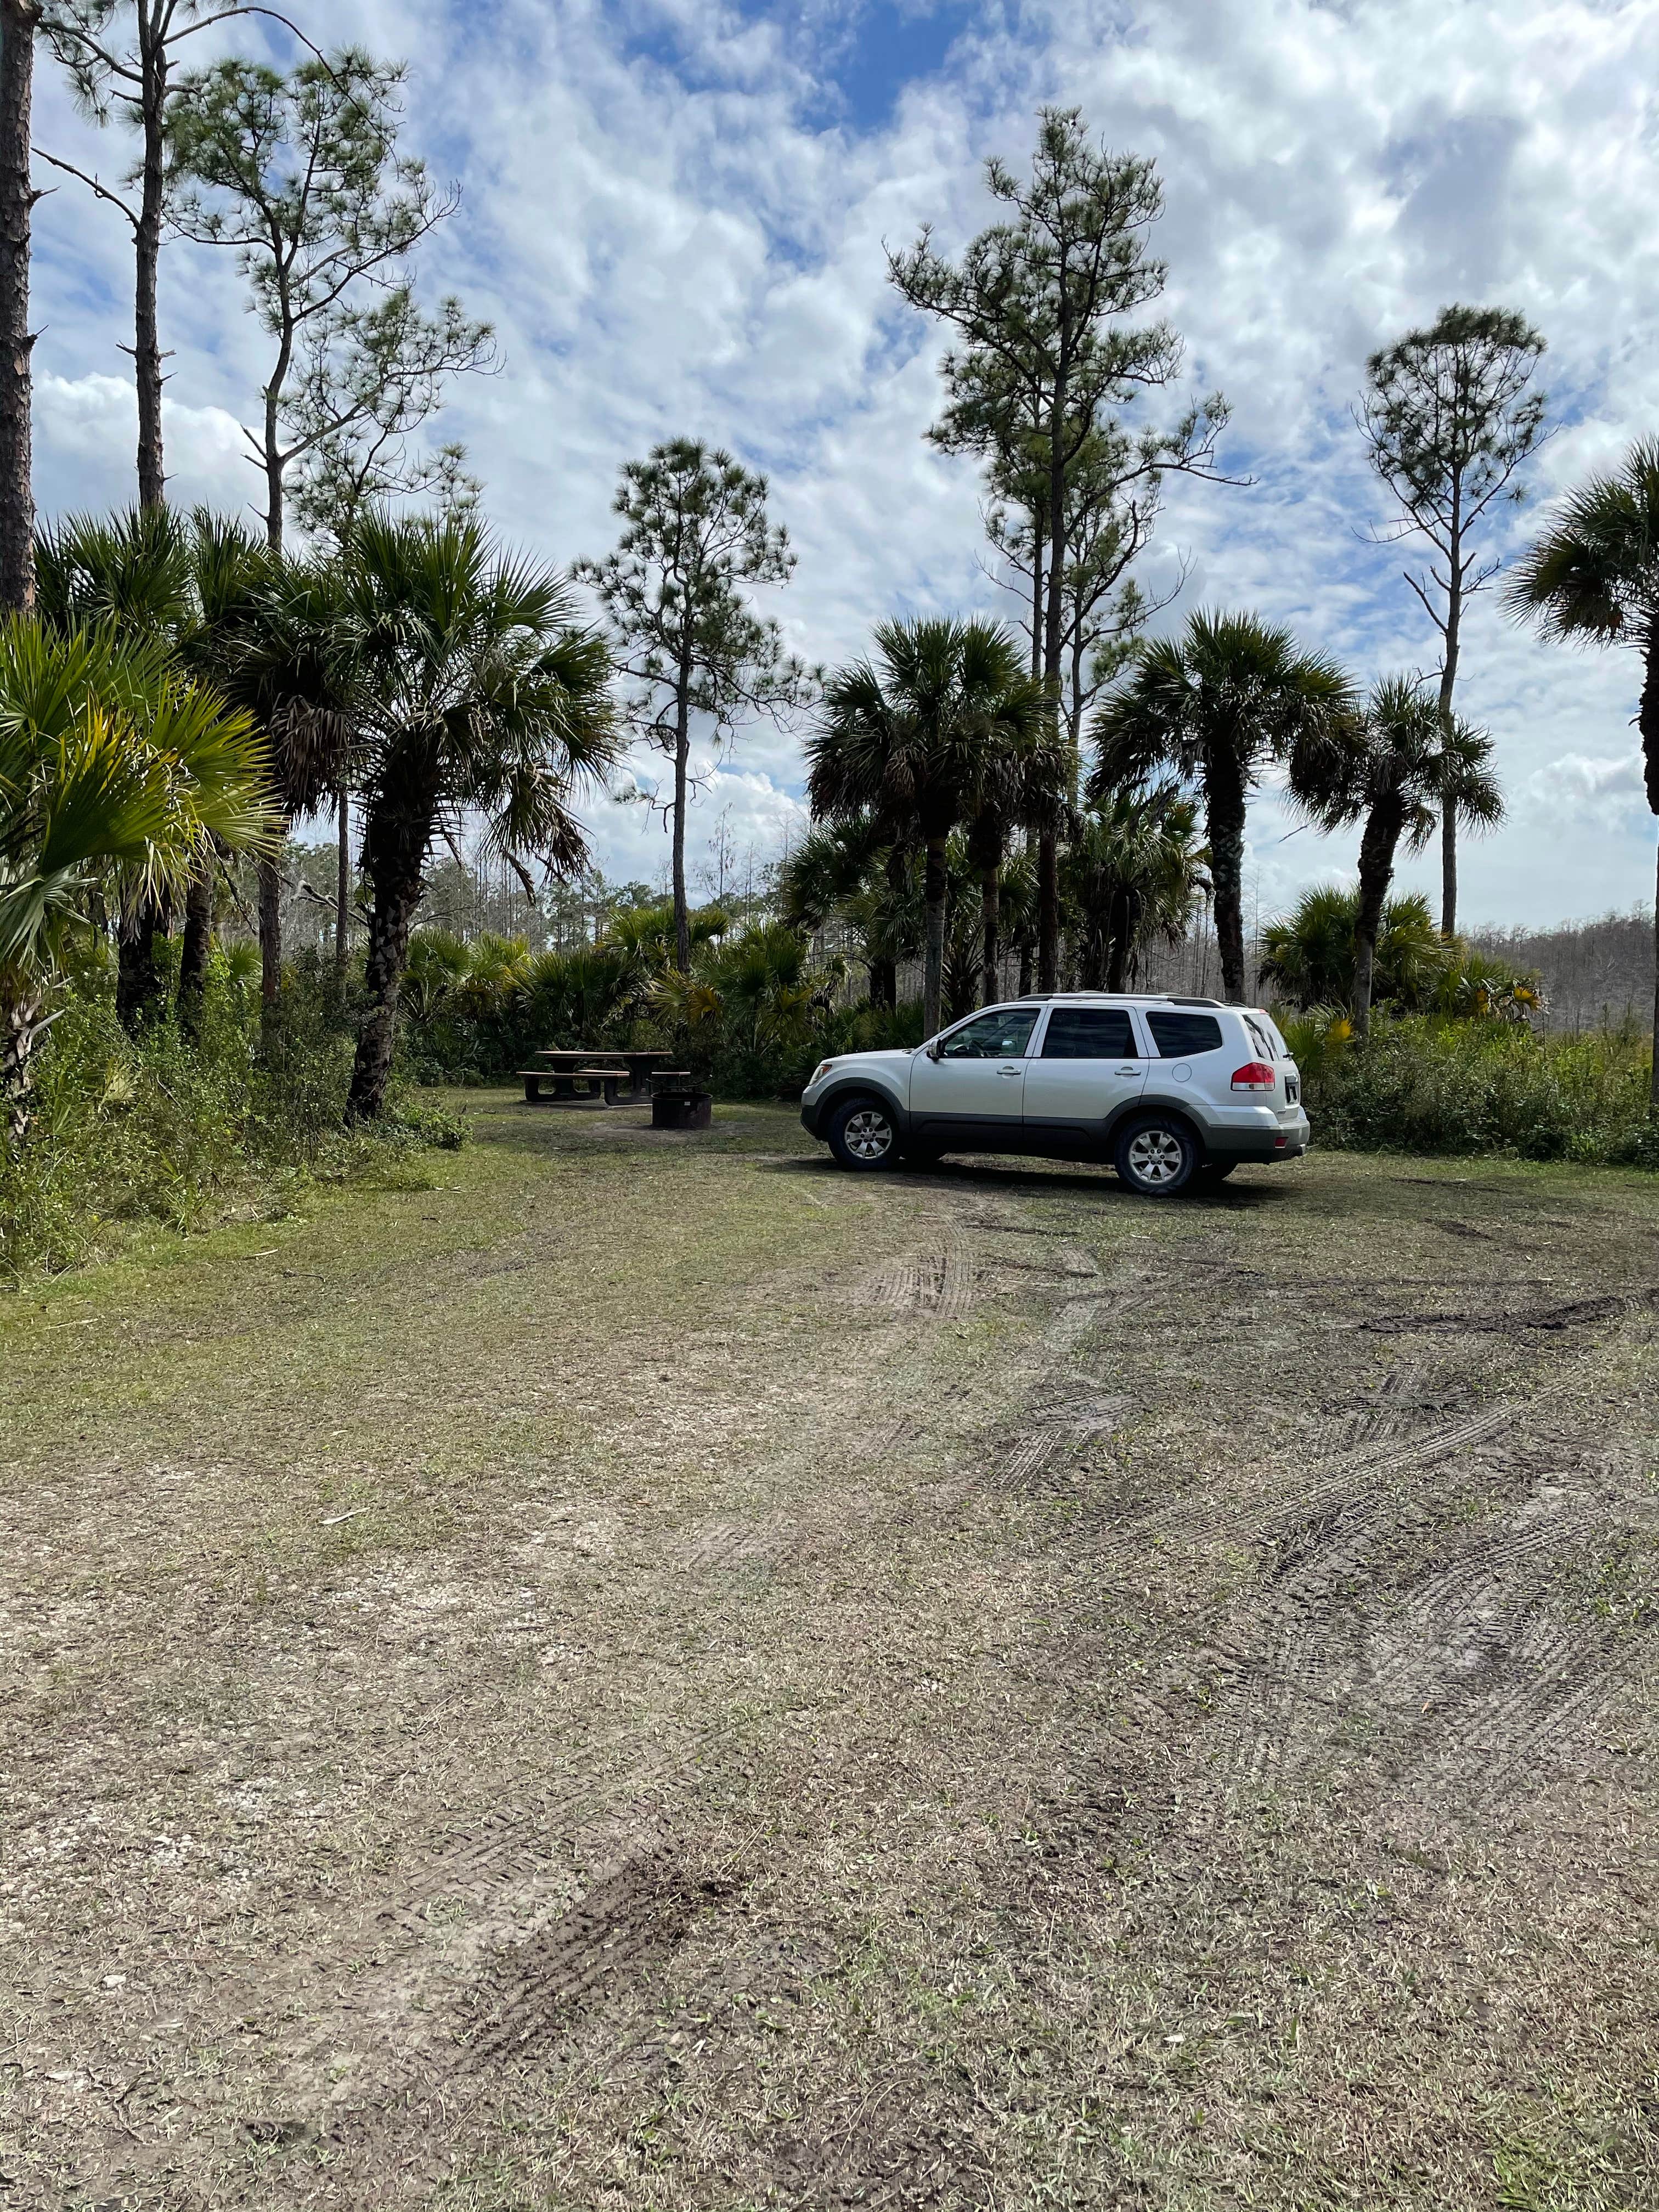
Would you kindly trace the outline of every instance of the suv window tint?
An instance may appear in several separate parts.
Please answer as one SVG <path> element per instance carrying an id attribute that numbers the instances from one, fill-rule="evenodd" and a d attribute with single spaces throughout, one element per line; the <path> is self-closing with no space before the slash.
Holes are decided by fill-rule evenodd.
<path id="1" fill-rule="evenodd" d="M 1055 1007 L 1051 1012 L 1042 1049 L 1043 1058 L 1137 1058 L 1140 1057 L 1127 1010 L 1072 1007 Z"/>
<path id="2" fill-rule="evenodd" d="M 1220 1024 L 1214 1017 L 1205 1014 L 1160 1010 L 1147 1012 L 1146 1020 L 1161 1057 L 1181 1058 L 1220 1049 L 1223 1042 Z"/>
<path id="3" fill-rule="evenodd" d="M 1261 1025 L 1247 1014 L 1244 1018 L 1247 1030 L 1262 1058 L 1267 1060 L 1271 1061 L 1281 1056 Z"/>
<path id="4" fill-rule="evenodd" d="M 939 1054 L 942 1059 L 988 1059 L 1024 1056 L 1036 1022 L 1037 1009 L 1012 1007 L 983 1014 L 947 1036 Z"/>

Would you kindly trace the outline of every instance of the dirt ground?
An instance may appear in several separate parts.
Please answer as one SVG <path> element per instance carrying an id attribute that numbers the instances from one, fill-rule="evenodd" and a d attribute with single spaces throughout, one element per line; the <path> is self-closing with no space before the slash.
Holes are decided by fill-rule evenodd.
<path id="1" fill-rule="evenodd" d="M 1318 1156 L 1166 1207 L 1133 1201 L 1103 1173 L 985 1161 L 870 1181 L 838 1175 L 784 1109 L 726 1109 L 708 1136 L 653 1137 L 632 1116 L 538 1113 L 484 1093 L 469 1149 L 282 1218 L 141 1249 L 0 1305 L 0 1455 L 5 1462 L 0 1702 L 0 2203 L 32 2207 L 647 2208 L 1501 2207 L 1521 2212 L 1659 2205 L 1654 1725 L 1659 1593 L 1659 1183 L 1632 1175 Z"/>

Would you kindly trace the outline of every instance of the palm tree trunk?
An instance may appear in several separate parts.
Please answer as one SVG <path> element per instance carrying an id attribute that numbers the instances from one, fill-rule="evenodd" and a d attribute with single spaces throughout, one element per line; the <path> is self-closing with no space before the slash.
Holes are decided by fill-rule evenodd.
<path id="1" fill-rule="evenodd" d="M 422 865 L 437 824 L 437 765 L 430 761 L 404 773 L 394 796 L 371 809 L 363 828 L 362 866 L 372 888 L 365 973 L 366 1005 L 358 1037 L 346 1114 L 349 1122 L 378 1118 L 383 1109 L 393 1062 L 400 988 L 406 964 L 410 933 L 422 890 Z"/>
<path id="2" fill-rule="evenodd" d="M 0 991 L 0 1105 L 3 1105 L 8 1132 L 13 1143 L 21 1146 L 27 1133 L 34 1045 L 43 1025 L 40 1020 L 42 1000 L 38 991 L 24 990 L 17 994 Z"/>
<path id="3" fill-rule="evenodd" d="M 896 963 L 890 957 L 878 957 L 869 960 L 870 1000 L 873 1006 L 890 1011 L 896 1006 Z"/>
<path id="4" fill-rule="evenodd" d="M 1242 884 L 1246 799 L 1244 779 L 1234 762 L 1218 759 L 1213 753 L 1206 760 L 1204 778 L 1213 893 L 1214 921 L 1224 997 L 1231 1002 L 1241 1003 L 1246 993 L 1242 915 Z"/>
<path id="5" fill-rule="evenodd" d="M 928 836 L 926 848 L 925 890 L 926 921 L 924 980 L 924 1035 L 932 1038 L 941 1026 L 941 1016 L 946 902 L 947 899 L 946 836 L 942 834 Z"/>
<path id="6" fill-rule="evenodd" d="M 999 938 L 1000 908 L 1000 869 L 994 861 L 984 866 L 981 874 L 981 1005 L 990 1006 L 1000 997 L 999 971 L 1000 950 Z"/>
<path id="7" fill-rule="evenodd" d="M 185 921 L 178 990 L 178 1006 L 180 1028 L 192 1043 L 199 1037 L 204 1000 L 206 970 L 212 935 L 212 882 L 205 868 L 190 882 L 185 896 Z"/>
<path id="8" fill-rule="evenodd" d="M 1352 1003 L 1353 1025 L 1356 1034 L 1363 1038 L 1368 1033 L 1373 988 L 1376 949 L 1384 904 L 1392 878 L 1394 858 L 1401 828 L 1398 808 L 1377 806 L 1368 816 L 1361 842 L 1358 866 L 1358 892 L 1355 925 L 1355 963 Z"/>
<path id="9" fill-rule="evenodd" d="M 0 0 L 0 606 L 27 612 L 33 605 L 34 581 L 32 475 L 32 334 L 28 329 L 32 211 L 36 198 L 31 176 L 31 125 L 34 39 L 41 12 L 40 0 Z"/>
<path id="10" fill-rule="evenodd" d="M 257 862 L 258 936 L 261 957 L 261 1050 L 268 1052 L 273 1044 L 281 988 L 282 959 L 281 893 L 282 884 L 279 854 L 263 854 Z"/>
<path id="11" fill-rule="evenodd" d="M 337 795 L 337 831 L 336 924 L 334 948 L 334 964 L 337 981 L 343 981 L 348 963 L 349 936 L 349 907 L 351 877 L 349 795 L 343 783 Z"/>
<path id="12" fill-rule="evenodd" d="M 1127 974 L 1134 933 L 1128 901 L 1121 890 L 1113 898 L 1110 912 L 1111 936 L 1105 987 L 1109 993 L 1122 993 L 1127 988 Z"/>
<path id="13" fill-rule="evenodd" d="M 131 915 L 123 919 L 118 936 L 116 1006 L 117 1017 L 130 1036 L 138 1036 L 159 1017 L 163 1008 L 164 986 L 156 956 L 157 940 L 167 934 L 170 917 L 165 902 L 146 897 Z"/>

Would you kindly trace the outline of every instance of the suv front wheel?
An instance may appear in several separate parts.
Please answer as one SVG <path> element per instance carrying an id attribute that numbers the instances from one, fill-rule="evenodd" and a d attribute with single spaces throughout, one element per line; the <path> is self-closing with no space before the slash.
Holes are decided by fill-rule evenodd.
<path id="1" fill-rule="evenodd" d="M 1191 1182 L 1199 1164 L 1198 1146 L 1189 1128 L 1180 1119 L 1149 1113 L 1132 1118 L 1118 1135 L 1115 1164 L 1120 1179 L 1138 1194 L 1164 1199 L 1177 1194 Z"/>
<path id="2" fill-rule="evenodd" d="M 863 1171 L 892 1168 L 899 1163 L 897 1133 L 890 1111 L 878 1100 L 866 1097 L 853 1099 L 834 1111 L 825 1133 L 831 1154 L 843 1168 Z"/>

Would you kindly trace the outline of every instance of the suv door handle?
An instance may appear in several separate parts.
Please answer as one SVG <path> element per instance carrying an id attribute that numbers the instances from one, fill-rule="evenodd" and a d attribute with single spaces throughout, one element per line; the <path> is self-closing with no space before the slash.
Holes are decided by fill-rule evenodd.
<path id="1" fill-rule="evenodd" d="M 1131 1063 L 1118 1066 L 1114 1072 L 1121 1076 L 1130 1076 L 1141 1072 L 1139 1063 Z"/>
<path id="2" fill-rule="evenodd" d="M 1017 1063 L 1011 1065 L 1004 1065 L 998 1071 L 1002 1077 L 1015 1077 L 1023 1073 L 1023 1063 Z"/>

